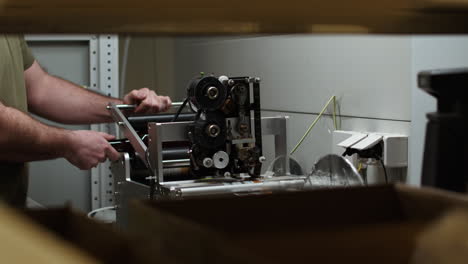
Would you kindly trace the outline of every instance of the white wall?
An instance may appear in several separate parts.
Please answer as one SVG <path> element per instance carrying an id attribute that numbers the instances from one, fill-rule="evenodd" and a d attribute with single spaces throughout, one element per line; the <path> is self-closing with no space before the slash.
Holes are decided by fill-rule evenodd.
<path id="1" fill-rule="evenodd" d="M 398 133 L 410 135 L 409 144 L 409 159 L 408 182 L 418 186 L 420 182 L 426 120 L 425 114 L 436 109 L 436 100 L 418 89 L 416 83 L 416 75 L 420 70 L 437 68 L 468 67 L 468 37 L 456 36 L 362 36 L 349 35 L 333 36 L 328 35 L 314 36 L 287 35 L 283 36 L 179 38 L 171 39 L 163 39 L 164 45 L 157 45 L 157 37 L 150 43 L 138 43 L 133 46 L 134 56 L 130 72 L 133 77 L 133 87 L 145 84 L 145 80 L 153 78 L 149 83 L 158 89 L 164 89 L 178 101 L 182 101 L 188 81 L 200 72 L 232 75 L 253 75 L 261 77 L 263 116 L 280 115 L 290 115 L 291 119 L 288 140 L 290 147 L 294 145 L 331 95 L 336 95 L 339 99 L 341 115 L 341 129 Z M 317 158 L 331 151 L 331 136 L 330 132 L 333 128 L 331 118 L 327 115 L 318 125 L 295 156 L 308 171 Z M 145 68 L 156 73 L 150 76 L 142 72 Z M 158 87 L 157 80 L 165 85 Z M 170 74 L 162 74 L 167 70 Z M 147 48 L 152 49 L 148 54 Z"/>
<path id="2" fill-rule="evenodd" d="M 411 94 L 412 101 L 411 104 L 412 125 L 411 130 L 409 159 L 410 163 L 408 182 L 415 185 L 420 185 L 424 145 L 426 122 L 426 113 L 436 111 L 436 100 L 432 97 L 417 87 L 417 73 L 422 70 L 436 69 L 441 68 L 468 67 L 468 36 L 418 36 L 412 38 L 412 71 Z"/>
<path id="3" fill-rule="evenodd" d="M 287 115 L 291 116 L 289 127 L 288 141 L 291 149 L 330 97 L 335 94 L 339 99 L 341 117 L 341 129 L 348 130 L 386 132 L 409 134 L 411 115 L 411 39 L 407 37 L 384 36 L 298 36 L 271 36 L 223 38 L 195 38 L 177 39 L 175 51 L 176 87 L 185 87 L 189 80 L 201 71 L 208 73 L 223 74 L 234 76 L 254 75 L 262 78 L 261 89 L 261 102 L 264 116 Z M 332 152 L 332 136 L 333 124 L 330 117 L 326 117 L 319 123 L 300 149 L 294 155 L 307 172 L 310 168 L 319 157 Z"/>
<path id="4" fill-rule="evenodd" d="M 166 37 L 131 36 L 128 48 L 128 56 L 125 75 L 125 82 L 122 90 L 122 94 L 126 94 L 133 89 L 138 89 L 143 87 L 147 87 L 154 90 L 159 94 L 168 95 L 174 98 L 182 97 L 184 92 L 182 89 L 174 89 L 175 72 L 174 74 L 174 39 Z M 119 42 L 120 51 L 119 55 L 122 70 L 122 59 L 124 55 L 125 40 L 128 36 L 120 36 Z"/>

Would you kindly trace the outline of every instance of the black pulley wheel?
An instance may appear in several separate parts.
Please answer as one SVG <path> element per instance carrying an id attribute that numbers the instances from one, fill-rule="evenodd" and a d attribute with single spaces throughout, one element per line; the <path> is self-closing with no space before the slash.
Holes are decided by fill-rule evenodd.
<path id="1" fill-rule="evenodd" d="M 226 87 L 215 77 L 211 76 L 201 77 L 191 81 L 188 88 L 188 96 L 191 102 L 196 108 L 200 110 L 204 110 L 213 111 L 219 109 L 224 103 L 227 97 L 228 92 Z"/>
<path id="2" fill-rule="evenodd" d="M 221 147 L 225 144 L 226 138 L 226 130 L 225 119 L 223 113 L 219 111 L 214 111 L 210 112 L 206 112 L 204 118 L 200 118 L 193 123 L 192 127 L 193 139 L 193 143 L 202 147 L 206 149 L 215 149 Z"/>

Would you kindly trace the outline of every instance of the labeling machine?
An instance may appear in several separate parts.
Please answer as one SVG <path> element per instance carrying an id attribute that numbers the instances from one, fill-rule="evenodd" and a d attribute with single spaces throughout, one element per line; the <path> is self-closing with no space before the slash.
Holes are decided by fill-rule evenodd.
<path id="1" fill-rule="evenodd" d="M 128 208 L 128 202 L 132 199 L 182 199 L 199 196 L 242 195 L 249 195 L 279 191 L 303 189 L 307 178 L 303 175 L 290 175 L 290 162 L 286 140 L 286 127 L 287 117 L 275 117 L 261 118 L 260 105 L 260 79 L 251 77 L 201 76 L 190 81 L 187 90 L 187 98 L 181 103 L 174 103 L 172 107 L 179 107 L 176 113 L 152 115 L 134 115 L 132 109 L 136 106 L 109 104 L 108 108 L 126 138 L 110 142 L 118 151 L 123 153 L 120 160 L 113 162 L 111 166 L 114 176 L 115 196 L 117 215 L 117 225 L 126 227 Z M 275 174 L 261 175 L 262 166 L 266 161 L 262 151 L 262 135 L 274 135 L 276 161 L 281 163 L 281 175 Z"/>

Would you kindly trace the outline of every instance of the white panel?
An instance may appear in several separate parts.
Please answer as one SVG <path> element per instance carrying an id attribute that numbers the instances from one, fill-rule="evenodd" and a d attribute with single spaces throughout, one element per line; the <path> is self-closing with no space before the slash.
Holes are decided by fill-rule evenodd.
<path id="1" fill-rule="evenodd" d="M 468 67 L 468 36 L 419 36 L 412 39 L 412 86 L 411 94 L 412 98 L 411 107 L 411 119 L 412 121 L 411 134 L 409 141 L 409 172 L 408 183 L 416 185 L 420 185 L 421 177 L 426 125 L 426 113 L 436 111 L 436 106 L 437 100 L 417 87 L 417 73 L 422 70 L 441 68 Z"/>
<path id="2" fill-rule="evenodd" d="M 402 137 L 397 135 L 395 136 L 388 136 L 384 137 L 384 151 L 383 156 L 384 160 L 384 164 L 389 167 L 408 167 L 408 137 Z"/>
<path id="3" fill-rule="evenodd" d="M 306 172 L 310 172 L 312 166 L 321 156 L 332 153 L 333 139 L 333 119 L 329 116 L 324 116 L 316 125 L 309 136 L 298 150 L 293 155 L 303 167 Z M 408 135 L 410 128 L 410 122 L 402 121 L 393 121 L 358 118 L 342 118 L 341 129 L 344 130 L 376 132 Z M 316 117 L 316 115 L 281 112 L 263 111 L 262 116 L 270 116 L 287 115 L 291 117 L 288 126 L 288 143 L 290 150 L 294 147 L 296 143 L 305 132 L 310 124 Z M 267 157 L 271 156 L 273 150 L 272 146 L 264 145 L 264 150 Z"/>
<path id="4" fill-rule="evenodd" d="M 128 51 L 127 63 L 126 68 L 124 89 L 123 93 L 125 94 L 134 89 L 138 89 L 143 87 L 156 88 L 155 77 L 156 74 L 155 67 L 156 60 L 154 52 L 154 38 L 152 37 L 133 36 L 130 40 Z M 120 58 L 123 58 L 124 44 L 122 41 L 121 46 Z M 121 38 L 123 42 L 126 38 Z"/>
<path id="5" fill-rule="evenodd" d="M 80 170 L 73 166 L 64 159 L 57 159 L 49 161 L 30 162 L 30 171 L 29 196 L 34 200 L 45 206 L 58 206 L 67 203 L 71 203 L 71 205 L 84 211 L 89 211 L 90 207 L 90 172 Z M 38 41 L 30 42 L 30 46 L 35 57 L 50 74 L 55 75 L 82 85 L 89 85 L 89 50 L 87 41 L 72 41 L 68 42 L 50 41 L 44 42 Z M 79 126 L 62 125 L 41 119 L 45 123 L 70 129 L 89 129 L 89 125 Z"/>
<path id="6" fill-rule="evenodd" d="M 242 38 L 207 38 L 178 40 L 176 49 L 177 89 L 185 89 L 189 79 L 201 72 L 232 75 L 250 75 L 262 77 L 262 109 L 273 110 L 318 113 L 331 95 L 335 94 L 341 103 L 341 115 L 404 120 L 410 120 L 410 84 L 411 80 L 410 41 L 409 37 L 380 36 L 304 36 L 273 36 Z"/>
<path id="7" fill-rule="evenodd" d="M 376 145 L 381 141 L 382 141 L 383 136 L 374 134 L 369 134 L 366 138 L 356 144 L 352 146 L 353 149 L 362 150 L 369 149 Z"/>
<path id="8" fill-rule="evenodd" d="M 354 134 L 345 140 L 337 144 L 340 147 L 347 148 L 352 146 L 356 144 L 368 136 L 367 134 L 357 133 L 355 134 Z"/>

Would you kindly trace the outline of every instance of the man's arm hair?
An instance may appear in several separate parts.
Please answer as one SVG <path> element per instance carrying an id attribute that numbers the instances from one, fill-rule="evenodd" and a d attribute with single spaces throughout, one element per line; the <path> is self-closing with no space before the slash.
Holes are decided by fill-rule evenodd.
<path id="1" fill-rule="evenodd" d="M 108 122 L 112 122 L 110 114 L 106 109 L 108 102 L 122 103 L 120 99 L 105 96 L 98 94 L 76 85 L 68 81 L 47 74 L 35 60 L 33 65 L 25 71 L 25 77 L 28 101 L 28 107 L 30 111 L 41 116 L 57 122 L 71 124 L 87 124 Z"/>
<path id="2" fill-rule="evenodd" d="M 11 162 L 23 162 L 35 160 L 41 160 L 57 158 L 65 156 L 66 147 L 70 139 L 70 131 L 58 128 L 48 126 L 32 118 L 28 115 L 16 109 L 3 105 L 0 101 L 0 150 L 0 160 Z"/>

